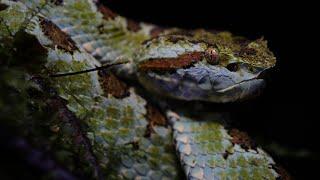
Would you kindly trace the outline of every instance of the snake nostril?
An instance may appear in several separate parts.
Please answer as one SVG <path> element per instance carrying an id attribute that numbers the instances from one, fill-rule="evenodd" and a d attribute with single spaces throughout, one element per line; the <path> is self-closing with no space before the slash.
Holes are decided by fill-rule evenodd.
<path id="1" fill-rule="evenodd" d="M 239 69 L 239 65 L 236 63 L 232 63 L 228 64 L 226 68 L 230 71 L 235 72 Z"/>

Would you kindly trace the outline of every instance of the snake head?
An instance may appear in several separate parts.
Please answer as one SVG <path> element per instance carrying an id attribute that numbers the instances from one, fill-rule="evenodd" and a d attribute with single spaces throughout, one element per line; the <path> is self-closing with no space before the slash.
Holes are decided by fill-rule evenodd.
<path id="1" fill-rule="evenodd" d="M 276 59 L 273 54 L 268 48 L 265 40 L 261 39 L 250 41 L 242 37 L 234 36 L 229 32 L 212 33 L 201 30 L 198 30 L 186 35 L 177 33 L 162 35 L 148 41 L 144 43 L 137 58 L 137 65 L 138 77 L 141 84 L 147 89 L 162 95 L 184 100 L 197 100 L 215 102 L 230 102 L 244 99 L 257 94 L 264 86 L 264 80 L 259 77 L 261 73 L 275 65 Z"/>

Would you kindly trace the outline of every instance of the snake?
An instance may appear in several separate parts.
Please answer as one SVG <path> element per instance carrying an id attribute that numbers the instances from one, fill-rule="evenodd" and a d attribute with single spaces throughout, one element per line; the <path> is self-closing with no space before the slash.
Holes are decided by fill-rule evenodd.
<path id="1" fill-rule="evenodd" d="M 50 80 L 60 97 L 66 101 L 68 109 L 86 126 L 86 136 L 90 141 L 95 156 L 101 169 L 100 175 L 94 174 L 91 178 L 100 179 L 264 179 L 277 179 L 283 177 L 272 157 L 260 147 L 253 144 L 247 134 L 228 126 L 227 115 L 202 106 L 200 102 L 205 102 L 206 106 L 243 101 L 259 94 L 265 85 L 263 73 L 276 65 L 276 58 L 267 45 L 267 41 L 263 39 L 252 40 L 224 31 L 208 31 L 203 29 L 187 30 L 176 28 L 164 28 L 144 22 L 136 22 L 116 14 L 99 2 L 91 0 L 67 0 L 59 1 L 27 0 L 13 1 L 3 0 L 2 3 L 8 6 L 0 15 L 6 21 L 2 21 L 13 34 L 23 27 L 25 32 L 36 37 L 42 47 L 47 48 L 46 67 L 48 73 L 65 74 L 115 64 L 103 73 L 96 71 L 67 76 L 59 76 Z M 160 110 L 149 109 L 149 104 L 155 104 Z M 3 37 L 5 31 L 2 24 L 0 29 Z M 160 122 L 150 120 L 150 115 L 156 119 Z M 105 72 L 107 78 L 102 78 Z"/>

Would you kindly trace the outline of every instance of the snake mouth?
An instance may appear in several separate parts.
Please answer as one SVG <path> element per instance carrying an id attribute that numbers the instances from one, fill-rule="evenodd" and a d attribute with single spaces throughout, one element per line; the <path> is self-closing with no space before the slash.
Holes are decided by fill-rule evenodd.
<path id="1" fill-rule="evenodd" d="M 158 73 L 157 71 L 139 72 L 139 81 L 149 90 L 165 96 L 186 100 L 194 100 L 207 101 L 221 103 L 239 101 L 259 95 L 265 84 L 264 76 L 265 76 L 264 70 L 262 69 L 255 73 L 243 70 L 237 73 L 235 72 L 229 72 L 227 69 L 219 67 L 213 67 L 209 68 L 200 64 L 200 65 L 186 69 L 177 70 L 172 72 Z"/>
<path id="2" fill-rule="evenodd" d="M 217 91 L 217 93 L 221 94 L 220 102 L 227 102 L 242 101 L 248 99 L 250 99 L 259 95 L 262 91 L 265 86 L 265 82 L 264 79 L 263 79 L 253 78 L 255 79 L 246 80 L 238 83 L 226 88 Z"/>
<path id="3" fill-rule="evenodd" d="M 226 93 L 226 92 L 236 88 L 238 87 L 242 87 L 252 84 L 254 82 L 260 81 L 264 81 L 264 79 L 259 77 L 260 76 L 255 77 L 250 79 L 244 80 L 240 82 L 234 84 L 228 87 L 218 90 L 216 91 L 219 93 Z"/>
<path id="4" fill-rule="evenodd" d="M 250 99 L 251 97 L 255 97 L 259 95 L 265 86 L 265 80 L 260 78 L 261 77 L 255 77 L 255 78 L 244 80 L 231 86 L 225 88 L 217 91 L 216 92 L 220 94 L 224 98 L 221 98 L 221 102 L 226 102 L 241 101 L 246 99 Z"/>
<path id="5" fill-rule="evenodd" d="M 225 93 L 232 90 L 233 89 L 237 89 L 238 87 L 242 87 L 241 89 L 245 88 L 243 87 L 250 88 L 254 88 L 252 87 L 253 85 L 255 89 L 259 89 L 259 86 L 257 85 L 261 85 L 260 89 L 262 89 L 264 87 L 264 83 L 269 71 L 268 69 L 265 69 L 263 70 L 253 77 L 252 78 L 243 80 L 232 85 L 228 87 L 218 90 L 216 91 L 219 93 Z"/>

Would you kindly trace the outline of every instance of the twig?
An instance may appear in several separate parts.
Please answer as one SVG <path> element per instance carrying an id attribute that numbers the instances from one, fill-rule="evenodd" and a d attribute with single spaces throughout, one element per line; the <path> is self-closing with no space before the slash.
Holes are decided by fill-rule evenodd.
<path id="1" fill-rule="evenodd" d="M 90 72 L 100 70 L 106 69 L 113 66 L 123 64 L 128 63 L 128 61 L 121 61 L 123 62 L 118 62 L 110 64 L 108 64 L 98 67 L 94 68 L 81 71 L 66 73 L 52 74 L 48 76 L 50 77 L 61 77 L 65 76 L 76 75 Z"/>

